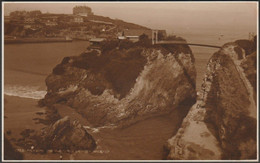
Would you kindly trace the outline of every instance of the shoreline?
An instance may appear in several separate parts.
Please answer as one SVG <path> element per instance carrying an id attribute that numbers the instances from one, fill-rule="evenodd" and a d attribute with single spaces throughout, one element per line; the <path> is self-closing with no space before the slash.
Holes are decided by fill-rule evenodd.
<path id="1" fill-rule="evenodd" d="M 90 42 L 87 40 L 76 40 L 78 39 L 72 40 L 50 40 L 46 39 L 45 41 L 45 39 L 41 40 L 32 40 L 21 39 L 17 40 L 4 40 L 4 44 L 25 44 L 36 43 L 40 43 L 38 44 L 43 43 L 67 43 L 83 41 L 86 42 Z"/>
<path id="2" fill-rule="evenodd" d="M 45 113 L 45 108 L 42 108 L 38 106 L 38 100 L 29 98 L 26 98 L 14 96 L 4 95 L 4 125 L 4 134 L 8 130 L 12 131 L 11 132 L 10 136 L 12 137 L 14 136 L 19 137 L 20 132 L 25 128 L 35 129 L 36 130 L 40 128 L 38 127 L 44 127 L 44 125 L 40 124 L 32 123 L 30 122 L 34 122 L 33 118 L 44 118 L 38 113 Z"/>

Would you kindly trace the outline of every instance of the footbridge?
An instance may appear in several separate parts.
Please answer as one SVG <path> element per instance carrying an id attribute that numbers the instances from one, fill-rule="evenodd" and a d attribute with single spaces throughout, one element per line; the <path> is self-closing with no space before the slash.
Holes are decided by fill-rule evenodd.
<path id="1" fill-rule="evenodd" d="M 199 46 L 214 48 L 221 48 L 221 46 L 213 45 L 206 44 L 196 43 L 189 43 L 185 41 L 173 40 L 170 41 L 166 40 L 162 40 L 158 41 L 158 31 L 160 30 L 152 30 L 152 43 L 153 45 L 157 44 L 161 45 L 165 45 L 169 44 L 174 45 L 184 45 Z"/>

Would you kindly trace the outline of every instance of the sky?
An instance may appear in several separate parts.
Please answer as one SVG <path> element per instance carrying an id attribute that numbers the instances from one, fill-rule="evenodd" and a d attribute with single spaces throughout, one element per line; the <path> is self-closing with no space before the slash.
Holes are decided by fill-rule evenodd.
<path id="1" fill-rule="evenodd" d="M 43 12 L 72 14 L 73 7 L 77 5 L 85 5 L 91 7 L 94 14 L 115 18 L 145 26 L 154 29 L 166 29 L 168 34 L 183 33 L 191 33 L 191 31 L 198 31 L 206 33 L 213 30 L 225 33 L 225 31 L 241 33 L 242 32 L 257 32 L 257 2 L 230 2 L 226 3 L 220 2 L 198 2 L 194 3 L 188 2 L 159 2 L 125 2 L 117 3 L 119 2 L 109 3 L 105 2 L 99 3 L 95 2 L 75 3 L 26 3 L 4 3 L 4 14 L 7 15 L 11 12 L 17 10 L 40 10 Z"/>

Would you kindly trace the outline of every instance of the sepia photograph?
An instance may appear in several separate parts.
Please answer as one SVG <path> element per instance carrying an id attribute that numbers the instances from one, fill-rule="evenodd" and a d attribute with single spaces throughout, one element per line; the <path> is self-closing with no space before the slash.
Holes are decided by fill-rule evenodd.
<path id="1" fill-rule="evenodd" d="M 8 162 L 69 162 L 148 161 L 172 162 L 225 161 L 259 161 L 258 110 L 258 36 L 259 10 L 258 1 L 113 1 L 109 2 L 101 1 L 3 1 L 2 6 L 2 46 L 2 60 L 1 139 L 1 162 Z"/>

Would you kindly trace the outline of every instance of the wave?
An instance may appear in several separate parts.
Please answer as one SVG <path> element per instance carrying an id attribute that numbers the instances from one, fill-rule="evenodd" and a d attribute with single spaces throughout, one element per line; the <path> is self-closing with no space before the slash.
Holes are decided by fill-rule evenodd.
<path id="1" fill-rule="evenodd" d="M 116 128 L 116 126 L 112 124 L 111 125 L 101 126 L 103 127 L 98 127 L 94 128 L 89 126 L 82 126 L 86 129 L 89 130 L 94 133 L 96 133 L 100 131 L 100 129 L 110 128 L 111 129 Z"/>
<path id="2" fill-rule="evenodd" d="M 4 93 L 5 95 L 14 96 L 25 98 L 37 99 L 41 99 L 44 98 L 44 97 L 47 92 L 44 90 L 40 90 L 39 87 L 35 86 L 28 86 L 12 85 L 5 85 L 4 88 Z"/>

